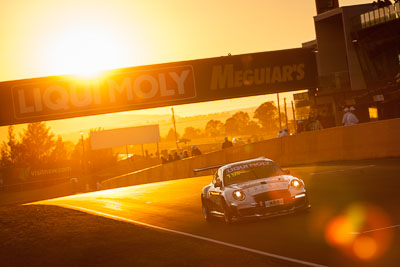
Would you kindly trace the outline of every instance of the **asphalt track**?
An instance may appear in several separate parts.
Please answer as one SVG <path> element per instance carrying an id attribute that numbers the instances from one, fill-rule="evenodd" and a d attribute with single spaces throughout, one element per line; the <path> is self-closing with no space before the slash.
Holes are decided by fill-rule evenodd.
<path id="1" fill-rule="evenodd" d="M 166 231 L 207 242 L 212 242 L 227 246 L 277 259 L 284 266 L 399 266 L 400 258 L 400 193 L 400 159 L 374 160 L 342 162 L 290 167 L 292 175 L 302 178 L 305 182 L 312 207 L 310 211 L 271 219 L 246 221 L 228 225 L 219 220 L 209 223 L 202 218 L 200 195 L 201 189 L 211 181 L 211 176 L 207 176 L 107 190 L 38 202 L 42 204 L 63 206 L 159 230 Z"/>

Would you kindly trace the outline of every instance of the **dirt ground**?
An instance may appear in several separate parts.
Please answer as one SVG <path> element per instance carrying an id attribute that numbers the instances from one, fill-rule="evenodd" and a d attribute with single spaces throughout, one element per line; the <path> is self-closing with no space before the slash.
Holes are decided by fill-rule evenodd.
<path id="1" fill-rule="evenodd" d="M 0 267 L 31 266 L 293 266 L 269 258 L 206 242 L 159 231 L 84 213 L 55 206 L 33 205 L 25 206 L 6 206 L 0 207 Z"/>

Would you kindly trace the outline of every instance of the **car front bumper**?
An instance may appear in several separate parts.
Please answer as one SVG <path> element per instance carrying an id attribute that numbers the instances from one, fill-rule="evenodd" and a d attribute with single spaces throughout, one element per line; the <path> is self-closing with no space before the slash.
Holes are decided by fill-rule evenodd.
<path id="1" fill-rule="evenodd" d="M 302 197 L 298 197 L 294 196 L 290 200 L 286 200 L 284 204 L 270 207 L 266 207 L 261 204 L 263 203 L 258 203 L 254 202 L 249 205 L 251 206 L 245 206 L 231 205 L 230 208 L 233 218 L 239 220 L 249 218 L 264 218 L 273 217 L 290 214 L 300 211 L 306 210 L 312 207 L 311 206 L 308 200 L 308 196 L 304 193 Z"/>

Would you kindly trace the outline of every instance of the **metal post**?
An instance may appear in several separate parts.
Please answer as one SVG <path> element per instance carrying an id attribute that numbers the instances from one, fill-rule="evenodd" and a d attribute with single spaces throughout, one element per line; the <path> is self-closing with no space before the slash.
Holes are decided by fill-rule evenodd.
<path id="1" fill-rule="evenodd" d="M 82 132 L 80 132 L 81 137 L 82 149 L 82 172 L 84 175 L 85 171 L 85 153 L 84 140 L 84 136 L 83 138 L 84 133 Z"/>
<path id="2" fill-rule="evenodd" d="M 279 93 L 277 93 L 277 99 L 278 111 L 279 121 L 280 129 L 282 129 L 282 124 L 281 119 L 280 108 Z"/>
<path id="3" fill-rule="evenodd" d="M 80 132 L 81 137 L 82 149 L 82 168 L 81 181 L 84 183 L 85 187 L 84 187 L 87 192 L 88 182 L 86 177 L 86 179 L 84 178 L 86 173 L 86 160 L 85 155 L 84 138 L 84 133 L 82 132 Z"/>
<path id="4" fill-rule="evenodd" d="M 157 152 L 158 158 L 160 158 L 159 145 L 158 141 L 156 144 L 157 144 Z"/>
<path id="5" fill-rule="evenodd" d="M 292 100 L 291 103 L 292 109 L 294 124 L 294 132 L 297 133 L 297 124 L 296 119 L 294 105 Z"/>
<path id="6" fill-rule="evenodd" d="M 284 98 L 284 102 L 285 116 L 286 128 L 289 129 L 288 123 L 287 110 L 286 102 L 286 98 Z"/>
<path id="7" fill-rule="evenodd" d="M 172 113 L 172 117 L 174 128 L 175 138 L 176 148 L 177 146 L 177 151 L 179 151 L 179 149 L 177 137 L 176 124 L 175 120 L 174 111 L 173 107 L 171 107 Z"/>

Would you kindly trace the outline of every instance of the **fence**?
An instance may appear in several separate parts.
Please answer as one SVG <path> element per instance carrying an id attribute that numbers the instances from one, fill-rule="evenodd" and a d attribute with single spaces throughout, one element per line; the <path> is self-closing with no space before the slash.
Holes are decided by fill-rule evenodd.
<path id="1" fill-rule="evenodd" d="M 229 149 L 213 152 L 190 158 L 145 169 L 116 177 L 102 182 L 102 189 L 112 188 L 169 180 L 192 177 L 193 175 L 192 169 L 221 164 L 262 156 L 274 159 L 279 165 L 293 165 L 332 161 L 353 160 L 370 159 L 400 156 L 400 143 L 398 139 L 400 135 L 400 119 L 392 119 L 349 126 L 332 128 L 311 132 L 306 132 L 286 137 L 272 139 L 234 147 Z"/>

